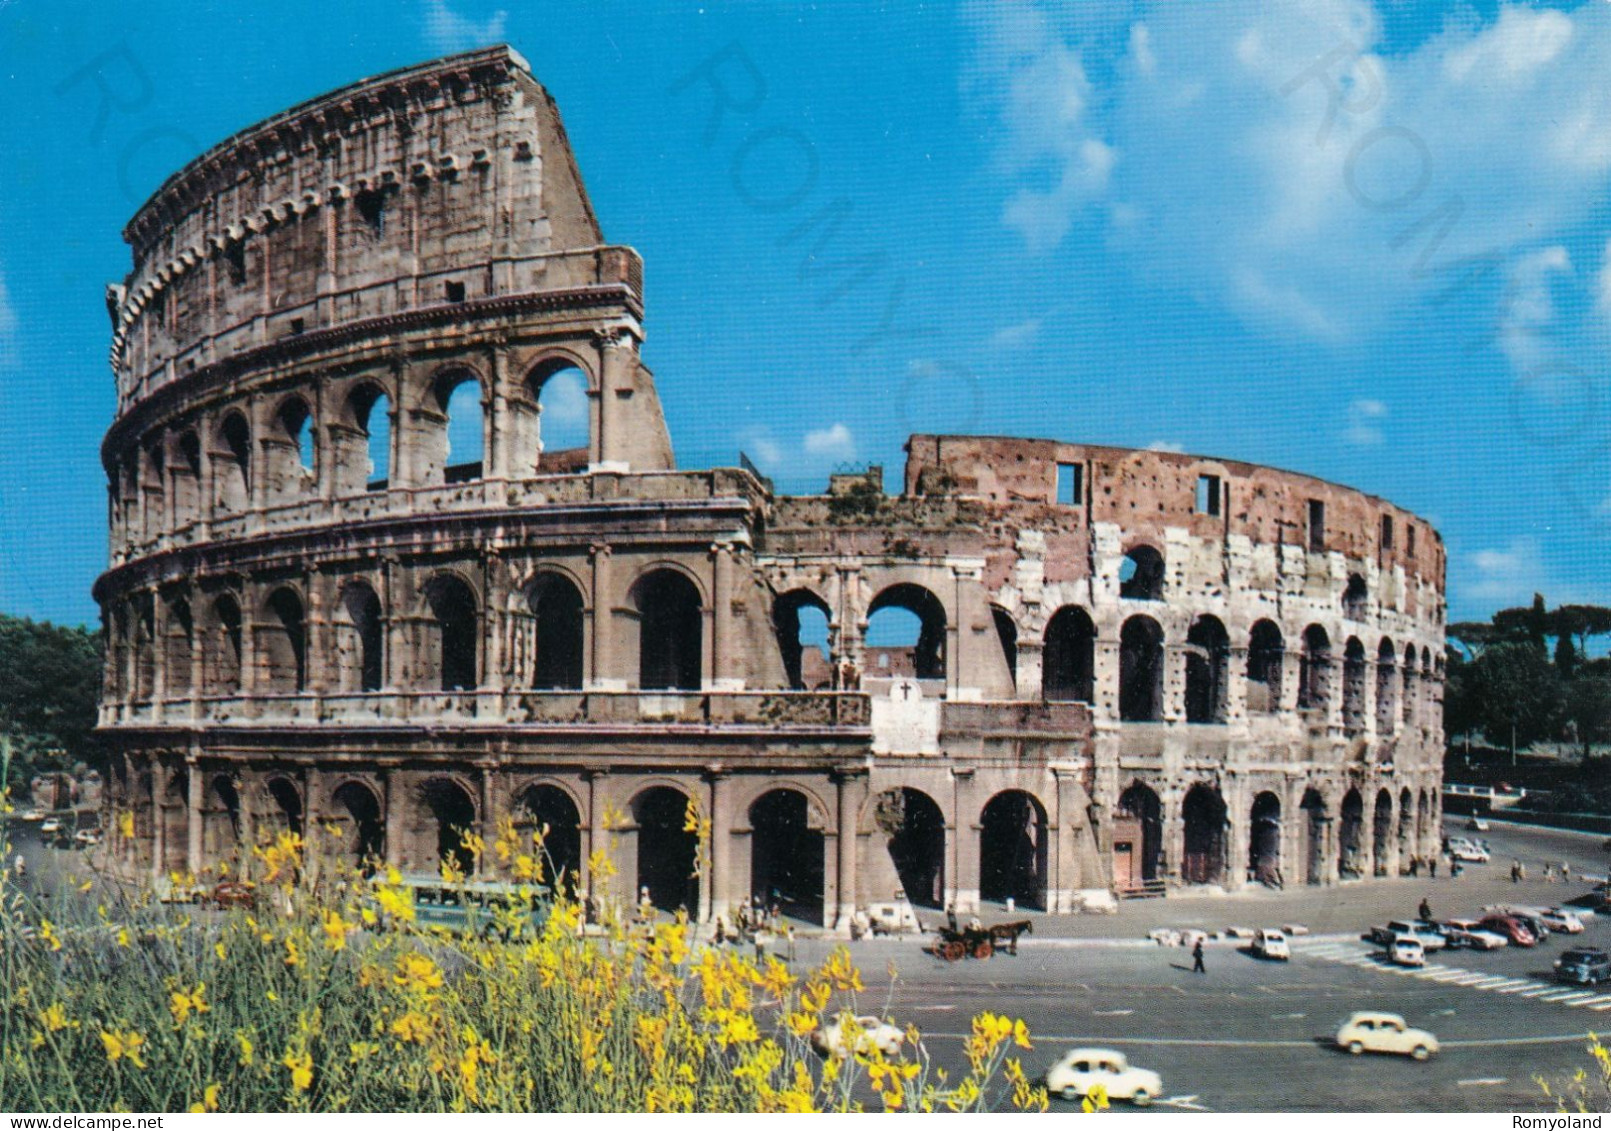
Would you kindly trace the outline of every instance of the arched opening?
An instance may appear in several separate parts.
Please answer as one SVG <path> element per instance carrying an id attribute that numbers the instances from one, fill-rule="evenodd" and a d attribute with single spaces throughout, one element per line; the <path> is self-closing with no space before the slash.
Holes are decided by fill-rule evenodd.
<path id="1" fill-rule="evenodd" d="M 1165 584 L 1165 562 L 1162 554 L 1152 546 L 1143 544 L 1135 547 L 1128 552 L 1120 566 L 1120 597 L 1125 599 L 1146 600 L 1163 600 Z"/>
<path id="2" fill-rule="evenodd" d="M 1354 735 L 1362 733 L 1365 726 L 1365 696 L 1367 673 L 1365 653 L 1361 643 L 1356 637 L 1349 637 L 1346 643 L 1343 670 L 1343 692 L 1342 711 L 1345 734 Z"/>
<path id="3" fill-rule="evenodd" d="M 1158 721 L 1162 719 L 1164 671 L 1164 640 L 1162 628 L 1150 616 L 1131 616 L 1121 629 L 1119 702 L 1121 719 L 1127 721 Z"/>
<path id="4" fill-rule="evenodd" d="M 1341 601 L 1343 615 L 1346 619 L 1363 620 L 1367 610 L 1367 588 L 1365 580 L 1360 574 L 1354 573 L 1349 575 Z"/>
<path id="5" fill-rule="evenodd" d="M 392 425 L 389 397 L 377 386 L 365 383 L 353 391 L 348 402 L 351 421 L 359 436 L 361 446 L 351 453 L 342 493 L 347 494 L 386 490 L 390 483 L 391 439 Z"/>
<path id="6" fill-rule="evenodd" d="M 820 821 L 814 823 L 808 798 L 797 790 L 782 788 L 763 793 L 750 807 L 751 843 L 751 897 L 765 907 L 778 906 L 785 915 L 821 925 L 824 921 L 825 840 Z"/>
<path id="7" fill-rule="evenodd" d="M 339 687 L 345 692 L 371 692 L 381 689 L 383 677 L 384 628 L 380 601 L 373 589 L 365 582 L 357 581 L 348 584 L 342 591 L 335 627 L 336 664 Z"/>
<path id="8" fill-rule="evenodd" d="M 436 395 L 445 419 L 443 435 L 443 481 L 448 484 L 471 481 L 481 478 L 484 473 L 485 424 L 481 384 L 473 375 L 463 370 L 443 375 L 437 382 Z"/>
<path id="9" fill-rule="evenodd" d="M 1434 819 L 1431 803 L 1427 792 L 1423 789 L 1417 798 L 1416 811 L 1416 833 L 1419 844 L 1424 847 L 1433 839 L 1432 835 Z"/>
<path id="10" fill-rule="evenodd" d="M 1046 810 L 1031 794 L 1020 790 L 1009 790 L 998 794 L 989 801 L 980 816 L 980 896 L 984 901 L 1003 902 L 1010 898 L 1020 907 L 1043 909 L 1046 904 L 1048 845 Z"/>
<path id="11" fill-rule="evenodd" d="M 431 616 L 427 624 L 427 662 L 439 676 L 439 686 L 444 691 L 469 690 L 478 687 L 478 621 L 476 600 L 469 586 L 462 580 L 452 575 L 443 574 L 432 578 L 425 587 L 425 595 Z"/>
<path id="12" fill-rule="evenodd" d="M 533 661 L 532 687 L 542 690 L 579 689 L 583 685 L 584 639 L 584 607 L 582 595 L 575 584 L 561 573 L 541 573 L 527 590 L 526 598 L 533 620 L 535 655 Z"/>
<path id="13" fill-rule="evenodd" d="M 696 833 L 686 828 L 689 798 L 676 789 L 662 786 L 648 789 L 638 795 L 633 802 L 633 815 L 637 828 L 637 880 L 640 897 L 645 890 L 652 907 L 671 913 L 681 909 L 696 918 L 699 907 L 699 879 L 696 872 L 698 843 Z"/>
<path id="14" fill-rule="evenodd" d="M 1398 870 L 1401 875 L 1409 870 L 1411 861 L 1418 855 L 1414 839 L 1415 797 L 1409 789 L 1405 788 L 1400 793 L 1397 828 Z"/>
<path id="15" fill-rule="evenodd" d="M 1387 876 L 1389 872 L 1388 850 L 1392 842 L 1393 826 L 1393 800 L 1391 792 L 1384 788 L 1378 792 L 1374 806 L 1373 833 L 1372 840 L 1373 874 L 1378 877 Z"/>
<path id="16" fill-rule="evenodd" d="M 1087 611 L 1077 606 L 1064 606 L 1053 615 L 1046 628 L 1043 652 L 1043 697 L 1049 701 L 1074 701 L 1090 703 L 1093 698 L 1095 631 L 1094 625 Z"/>
<path id="17" fill-rule="evenodd" d="M 350 837 L 347 827 L 341 827 L 341 839 L 351 847 L 354 863 L 366 874 L 373 871 L 385 858 L 385 828 L 378 799 L 372 790 L 359 782 L 348 782 L 337 789 L 333 795 L 337 826 L 351 827 Z"/>
<path id="18" fill-rule="evenodd" d="M 1276 793 L 1265 791 L 1258 794 L 1254 799 L 1250 814 L 1250 832 L 1248 869 L 1251 880 L 1273 888 L 1281 888 L 1284 882 L 1281 869 L 1281 801 Z"/>
<path id="19" fill-rule="evenodd" d="M 161 534 L 164 526 L 165 501 L 167 477 L 165 466 L 165 450 L 160 437 L 150 442 L 143 450 L 142 502 L 145 518 L 145 537 L 152 538 Z"/>
<path id="20" fill-rule="evenodd" d="M 234 596 L 226 593 L 218 596 L 212 603 L 210 620 L 203 638 L 203 686 L 205 694 L 215 696 L 234 695 L 240 691 L 243 654 L 243 635 L 241 611 Z"/>
<path id="21" fill-rule="evenodd" d="M 941 909 L 945 899 L 946 828 L 940 807 L 927 795 L 910 787 L 886 791 L 878 797 L 874 815 L 878 829 L 887 836 L 887 849 L 906 899 L 914 905 Z"/>
<path id="22" fill-rule="evenodd" d="M 1199 783 L 1188 792 L 1183 805 L 1184 837 L 1182 869 L 1182 878 L 1186 884 L 1215 884 L 1223 882 L 1226 864 L 1226 844 L 1227 808 L 1218 789 Z"/>
<path id="23" fill-rule="evenodd" d="M 466 837 L 477 829 L 475 805 L 468 791 L 458 782 L 445 778 L 431 778 L 420 785 L 420 799 L 423 811 L 428 813 L 435 829 L 426 828 L 420 843 L 430 843 L 429 836 L 434 831 L 435 855 L 432 866 L 450 867 L 467 877 L 473 874 L 476 862 L 475 855 L 465 843 Z"/>
<path id="24" fill-rule="evenodd" d="M 186 871 L 189 785 L 189 771 L 181 764 L 169 774 L 167 787 L 158 803 L 154 831 L 159 827 L 162 848 L 159 866 L 163 872 Z"/>
<path id="25" fill-rule="evenodd" d="M 1151 788 L 1138 781 L 1132 784 L 1120 797 L 1114 820 L 1113 845 L 1115 888 L 1120 891 L 1138 890 L 1147 884 L 1158 880 L 1162 846 L 1162 809 L 1159 797 Z"/>
<path id="26" fill-rule="evenodd" d="M 1338 854 L 1339 874 L 1344 877 L 1357 878 L 1363 874 L 1362 847 L 1364 815 L 1362 797 L 1357 789 L 1350 789 L 1343 799 L 1338 842 Z"/>
<path id="27" fill-rule="evenodd" d="M 281 440 L 288 445 L 295 468 L 290 470 L 299 470 L 304 473 L 304 478 L 311 480 L 315 466 L 315 444 L 311 410 L 305 401 L 298 397 L 291 397 L 282 403 L 276 415 L 281 432 Z"/>
<path id="28" fill-rule="evenodd" d="M 918 679 L 944 679 L 946 674 L 946 641 L 947 619 L 943 604 L 931 591 L 914 584 L 897 584 L 879 592 L 869 607 L 866 641 L 869 658 L 867 674 L 874 677 L 911 675 Z M 871 660 L 874 652 L 891 657 L 887 669 Z"/>
<path id="29" fill-rule="evenodd" d="M 1303 710 L 1324 712 L 1329 705 L 1331 656 L 1329 638 L 1323 628 L 1318 625 L 1310 625 L 1304 632 L 1302 653 L 1300 659 L 1298 707 Z"/>
<path id="30" fill-rule="evenodd" d="M 195 645 L 195 629 L 189 600 L 180 595 L 174 595 L 166 603 L 166 640 L 162 642 L 164 648 L 165 694 L 168 699 L 187 698 L 192 692 L 192 661 Z"/>
<path id="31" fill-rule="evenodd" d="M 1284 639 L 1278 625 L 1267 619 L 1262 619 L 1254 624 L 1249 637 L 1246 696 L 1248 713 L 1270 714 L 1278 711 L 1281 702 L 1282 672 L 1284 653 Z"/>
<path id="32" fill-rule="evenodd" d="M 155 636 L 155 603 L 152 595 L 148 592 L 138 594 L 131 602 L 133 613 L 135 675 L 133 699 L 138 702 L 148 702 L 154 698 L 155 692 L 156 653 L 157 643 Z"/>
<path id="33" fill-rule="evenodd" d="M 559 362 L 536 369 L 528 379 L 528 389 L 537 411 L 537 456 L 532 470 L 539 474 L 558 474 L 585 470 L 588 463 L 590 436 L 590 408 L 587 376 L 576 366 Z"/>
<path id="34" fill-rule="evenodd" d="M 292 782 L 282 777 L 275 777 L 268 781 L 266 789 L 273 806 L 268 816 L 273 825 L 273 833 L 282 831 L 293 833 L 299 836 L 303 835 L 303 807 L 299 792 Z M 260 835 L 258 839 L 266 841 L 274 837 Z"/>
<path id="35" fill-rule="evenodd" d="M 1301 806 L 1305 815 L 1304 826 L 1304 856 L 1306 867 L 1306 883 L 1310 885 L 1323 884 L 1326 853 L 1326 827 L 1330 820 L 1324 799 L 1318 791 L 1311 788 L 1306 791 Z"/>
<path id="36" fill-rule="evenodd" d="M 234 780 L 225 773 L 213 776 L 207 805 L 203 815 L 203 831 L 204 849 L 212 859 L 228 858 L 236 853 L 242 837 L 242 808 L 239 790 Z"/>
<path id="37" fill-rule="evenodd" d="M 302 691 L 306 685 L 306 629 L 301 598 L 292 588 L 283 587 L 274 591 L 265 602 L 267 621 L 258 637 L 261 642 L 261 691 L 272 693 L 292 693 Z"/>
<path id="38" fill-rule="evenodd" d="M 1406 645 L 1402 671 L 1402 693 L 1401 700 L 1403 724 L 1406 730 L 1413 730 L 1418 722 L 1416 698 L 1416 653 L 1413 645 Z"/>
<path id="39" fill-rule="evenodd" d="M 703 662 L 703 621 L 701 597 L 698 589 L 690 579 L 673 569 L 658 569 L 640 578 L 632 588 L 632 599 L 639 616 L 639 687 L 645 690 L 700 690 Z"/>
<path id="40" fill-rule="evenodd" d="M 1216 617 L 1204 615 L 1195 621 L 1188 632 L 1187 643 L 1185 695 L 1186 714 L 1188 723 L 1222 723 L 1226 721 L 1227 709 L 1226 695 L 1230 648 L 1228 635 L 1222 623 Z"/>
<path id="41" fill-rule="evenodd" d="M 1391 737 L 1396 730 L 1397 710 L 1396 692 L 1398 684 L 1396 676 L 1396 657 L 1394 647 L 1390 639 L 1385 638 L 1380 641 L 1377 659 L 1376 686 L 1376 729 L 1380 737 Z"/>
<path id="42" fill-rule="evenodd" d="M 829 657 L 829 610 L 825 601 L 809 590 L 795 589 L 780 595 L 774 603 L 773 622 L 786 679 L 790 688 L 797 690 L 815 690 L 832 686 L 833 674 Z"/>
<path id="43" fill-rule="evenodd" d="M 1018 631 L 1017 626 L 1010 613 L 1002 607 L 992 605 L 992 617 L 1007 669 L 1015 690 L 1017 685 L 1017 649 Z"/>
<path id="44" fill-rule="evenodd" d="M 219 433 L 222 449 L 214 460 L 213 469 L 217 492 L 217 505 L 224 510 L 240 512 L 246 510 L 250 503 L 251 451 L 250 429 L 244 416 L 236 411 L 225 416 L 220 426 Z"/>
<path id="45" fill-rule="evenodd" d="M 176 528 L 182 529 L 192 524 L 201 517 L 202 501 L 199 491 L 202 475 L 202 460 L 200 440 L 195 431 L 185 431 L 178 437 L 177 447 L 180 463 L 173 478 L 173 511 Z"/>
<path id="46" fill-rule="evenodd" d="M 1424 725 L 1431 715 L 1437 676 L 1430 651 L 1423 646 L 1420 657 L 1417 714 L 1417 725 Z"/>
<path id="47" fill-rule="evenodd" d="M 581 858 L 581 820 L 577 805 L 564 790 L 551 784 L 534 785 L 520 794 L 515 807 L 514 826 L 521 835 L 521 852 L 538 848 L 531 838 L 535 835 L 540 842 L 543 883 L 553 889 L 557 883 L 565 893 L 574 895 L 580 874 Z"/>

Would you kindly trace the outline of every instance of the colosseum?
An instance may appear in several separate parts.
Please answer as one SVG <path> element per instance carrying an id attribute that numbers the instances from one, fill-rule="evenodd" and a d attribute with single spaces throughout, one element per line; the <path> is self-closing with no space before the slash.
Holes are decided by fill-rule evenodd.
<path id="1" fill-rule="evenodd" d="M 313 852 L 431 874 L 445 857 L 497 879 L 495 856 L 471 857 L 464 834 L 547 825 L 547 851 L 578 891 L 716 918 L 757 897 L 832 931 L 873 903 L 971 909 L 1001 902 L 1062 914 L 1189 886 L 1303 885 L 1400 874 L 1439 847 L 1444 547 L 1428 523 L 1384 500 L 1303 475 L 1226 460 L 1031 439 L 912 435 L 899 495 L 886 492 L 880 468 L 833 475 L 823 495 L 784 497 L 752 466 L 679 471 L 643 345 L 643 265 L 633 249 L 604 242 L 554 103 L 517 53 L 501 46 L 403 69 L 332 92 L 244 130 L 176 172 L 127 224 L 133 271 L 108 293 L 118 410 L 102 447 L 110 494 L 110 566 L 95 586 L 109 641 L 100 731 L 114 751 L 106 805 L 136 828 L 112 850 L 125 874 L 153 879 L 227 859 L 289 827 Z M 597 849 L 613 852 L 618 875 L 589 874 Z M 688 831 L 690 805 L 709 835 Z"/>

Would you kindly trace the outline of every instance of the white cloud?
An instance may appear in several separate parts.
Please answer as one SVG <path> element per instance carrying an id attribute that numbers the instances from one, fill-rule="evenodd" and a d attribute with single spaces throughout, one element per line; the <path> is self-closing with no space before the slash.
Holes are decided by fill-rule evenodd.
<path id="1" fill-rule="evenodd" d="M 1030 343 L 1040 332 L 1042 325 L 1042 319 L 1035 317 L 996 330 L 990 337 L 990 346 L 1001 348 L 1016 348 Z"/>
<path id="2" fill-rule="evenodd" d="M 783 448 L 767 429 L 760 428 L 747 430 L 739 436 L 744 453 L 748 455 L 764 470 L 771 472 L 777 472 L 785 467 L 785 454 Z"/>
<path id="3" fill-rule="evenodd" d="M 1505 607 L 1530 603 L 1533 593 L 1548 590 L 1540 548 L 1536 540 L 1528 535 L 1513 539 L 1502 549 L 1486 549 L 1477 551 L 1465 557 L 1451 556 L 1454 561 L 1464 561 L 1466 578 L 1459 595 L 1462 602 Z"/>
<path id="4" fill-rule="evenodd" d="M 1512 263 L 1507 286 L 1500 302 L 1498 329 L 1500 347 L 1519 374 L 1529 374 L 1541 368 L 1548 356 L 1548 332 L 1557 315 L 1552 293 L 1552 276 L 1560 274 L 1570 275 L 1573 270 L 1565 247 L 1555 245 L 1522 255 Z"/>
<path id="5" fill-rule="evenodd" d="M 964 94 L 993 129 L 1004 174 L 1003 221 L 1035 252 L 1085 245 L 1101 234 L 1145 276 L 1220 300 L 1250 322 L 1324 341 L 1351 339 L 1460 280 L 1461 272 L 1435 270 L 1465 257 L 1488 256 L 1501 280 L 1531 271 L 1544 293 L 1565 269 L 1536 257 L 1601 216 L 1611 176 L 1611 4 L 1583 4 L 1568 12 L 1510 4 L 1488 19 L 1457 18 L 1409 50 L 1387 47 L 1377 11 L 1367 0 L 1316 0 L 1300 5 L 1241 2 L 1211 5 L 1134 0 L 1118 27 L 1068 13 L 1082 5 L 980 6 L 968 10 L 977 53 L 964 75 Z M 1611 278 L 1602 277 L 1600 299 L 1611 312 Z"/>
<path id="6" fill-rule="evenodd" d="M 1343 436 L 1346 443 L 1360 447 L 1377 447 L 1385 444 L 1385 433 L 1382 426 L 1389 413 L 1387 406 L 1379 400 L 1369 399 L 1357 399 L 1350 404 L 1348 412 L 1349 425 Z"/>
<path id="7" fill-rule="evenodd" d="M 852 460 L 856 453 L 855 441 L 848 427 L 840 421 L 827 428 L 808 432 L 804 438 L 802 445 L 803 451 L 809 456 L 822 459 Z"/>
<path id="8" fill-rule="evenodd" d="M 1157 452 L 1180 454 L 1185 450 L 1183 444 L 1175 441 L 1157 439 L 1148 444 L 1146 450 Z"/>
<path id="9" fill-rule="evenodd" d="M 456 53 L 497 43 L 504 39 L 507 13 L 501 9 L 494 12 L 490 18 L 479 22 L 464 16 L 450 8 L 445 0 L 424 0 L 424 37 L 431 50 L 440 54 Z"/>

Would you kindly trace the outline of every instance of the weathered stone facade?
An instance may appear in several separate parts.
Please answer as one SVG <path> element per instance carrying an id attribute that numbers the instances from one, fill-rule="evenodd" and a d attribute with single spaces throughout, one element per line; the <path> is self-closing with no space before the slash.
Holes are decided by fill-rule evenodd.
<path id="1" fill-rule="evenodd" d="M 549 825 L 548 848 L 584 889 L 715 917 L 756 895 L 842 930 L 856 907 L 897 898 L 966 909 L 992 899 L 1070 911 L 1086 892 L 1178 884 L 1315 883 L 1400 871 L 1438 846 L 1444 550 L 1430 526 L 1384 501 L 1301 475 L 1184 455 L 1013 439 L 913 436 L 898 498 L 851 475 L 820 497 L 780 497 L 751 469 L 677 470 L 642 343 L 642 267 L 636 252 L 603 243 L 553 103 L 516 54 L 500 47 L 394 72 L 324 96 L 235 135 L 173 176 L 127 226 L 135 268 L 110 295 L 119 408 L 102 450 L 110 485 L 111 567 L 97 584 L 109 641 L 101 731 L 116 751 L 107 804 L 133 813 L 138 836 L 117 849 L 123 868 L 152 875 L 200 867 L 289 825 L 316 847 L 427 873 L 472 830 L 491 842 L 502 820 Z M 586 450 L 543 446 L 544 390 L 559 371 L 580 372 L 590 412 Z M 879 669 L 867 626 L 884 608 L 906 609 L 923 627 L 893 668 Z M 798 625 L 808 609 L 827 622 L 827 663 L 803 663 Z M 683 825 L 690 801 L 711 823 L 706 860 Z M 587 857 L 611 849 L 622 874 L 596 884 Z M 479 435 L 470 460 L 448 438 Z"/>

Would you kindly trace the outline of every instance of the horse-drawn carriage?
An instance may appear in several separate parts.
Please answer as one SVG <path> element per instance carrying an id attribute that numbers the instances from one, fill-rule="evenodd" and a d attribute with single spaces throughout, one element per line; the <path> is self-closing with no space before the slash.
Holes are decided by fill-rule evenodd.
<path id="1" fill-rule="evenodd" d="M 1016 956 L 1019 937 L 1024 933 L 1032 933 L 1032 922 L 1025 920 L 987 926 L 971 924 L 962 930 L 954 930 L 947 926 L 939 929 L 939 940 L 933 949 L 936 954 L 948 961 L 956 961 L 968 957 L 987 960 L 999 949 Z"/>

